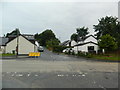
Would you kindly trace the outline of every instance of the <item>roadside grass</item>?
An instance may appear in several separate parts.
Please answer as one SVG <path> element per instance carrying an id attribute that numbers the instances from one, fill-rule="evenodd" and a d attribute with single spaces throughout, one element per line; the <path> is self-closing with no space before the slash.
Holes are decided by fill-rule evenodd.
<path id="1" fill-rule="evenodd" d="M 77 54 L 69 53 L 71 54 L 67 53 L 63 53 L 69 55 L 70 55 L 83 57 L 93 59 L 101 60 L 114 61 L 120 61 L 120 54 L 118 53 L 114 53 L 100 54 L 96 54 L 86 53 L 86 54 L 83 52 L 81 52 Z"/>
<path id="2" fill-rule="evenodd" d="M 0 57 L 9 56 L 14 56 L 16 54 L 7 53 L 5 54 L 0 54 Z"/>
<path id="3" fill-rule="evenodd" d="M 115 61 L 120 61 L 120 56 L 118 55 L 112 54 L 109 54 L 105 55 L 92 55 L 91 59 L 92 58 L 98 59 L 102 60 L 106 60 Z"/>

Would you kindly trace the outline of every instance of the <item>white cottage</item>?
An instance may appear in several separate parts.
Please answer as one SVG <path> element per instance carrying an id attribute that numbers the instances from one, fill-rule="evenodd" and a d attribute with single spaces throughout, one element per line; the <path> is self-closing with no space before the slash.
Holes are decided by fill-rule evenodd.
<path id="1" fill-rule="evenodd" d="M 98 50 L 98 48 L 97 39 L 92 35 L 90 35 L 84 38 L 84 39 L 79 41 L 78 44 L 74 45 L 74 47 L 72 48 L 77 54 L 78 51 L 85 52 L 96 52 L 97 54 Z"/>
<path id="2" fill-rule="evenodd" d="M 6 42 L 8 42 L 8 38 L 2 37 L 0 37 L 0 53 L 5 53 L 5 50 Z"/>
<path id="3" fill-rule="evenodd" d="M 5 47 L 5 53 L 12 53 L 15 52 L 16 53 L 16 49 L 17 49 L 17 42 L 18 42 L 18 54 L 29 54 L 29 52 L 38 52 L 38 46 L 35 43 L 36 41 L 32 39 L 29 39 L 30 37 L 29 38 L 24 35 L 19 35 L 18 37 L 13 38 L 7 42 Z M 18 41 L 17 41 L 18 40 Z"/>

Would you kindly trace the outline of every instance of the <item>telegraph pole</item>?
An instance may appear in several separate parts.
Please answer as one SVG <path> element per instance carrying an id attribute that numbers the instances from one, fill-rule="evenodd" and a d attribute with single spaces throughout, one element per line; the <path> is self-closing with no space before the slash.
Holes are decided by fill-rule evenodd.
<path id="1" fill-rule="evenodd" d="M 18 53 L 19 43 L 19 35 L 18 30 L 20 29 L 16 29 L 17 33 L 17 41 L 16 52 L 16 57 L 18 57 Z"/>
<path id="2" fill-rule="evenodd" d="M 77 37 L 77 55 L 78 53 L 78 46 L 79 34 Z"/>

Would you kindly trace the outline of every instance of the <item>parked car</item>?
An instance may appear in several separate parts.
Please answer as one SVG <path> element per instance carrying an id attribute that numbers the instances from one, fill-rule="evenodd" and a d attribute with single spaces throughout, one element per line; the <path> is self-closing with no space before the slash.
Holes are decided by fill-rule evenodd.
<path id="1" fill-rule="evenodd" d="M 39 52 L 44 52 L 44 50 L 42 46 L 39 46 L 38 49 Z"/>
<path id="2" fill-rule="evenodd" d="M 69 52 L 73 52 L 73 49 L 71 48 L 67 48 L 63 50 L 63 53 L 67 52 L 68 53 Z"/>

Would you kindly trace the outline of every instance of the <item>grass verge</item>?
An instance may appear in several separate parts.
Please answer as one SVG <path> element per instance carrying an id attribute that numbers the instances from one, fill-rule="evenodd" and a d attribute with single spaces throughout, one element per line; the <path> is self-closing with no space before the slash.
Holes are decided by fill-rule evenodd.
<path id="1" fill-rule="evenodd" d="M 108 55 L 93 55 L 92 58 L 104 60 L 116 61 L 120 61 L 120 56 L 112 54 Z"/>
<path id="2" fill-rule="evenodd" d="M 9 56 L 14 56 L 16 54 L 12 54 L 8 53 L 6 54 L 0 54 L 0 57 Z"/>

